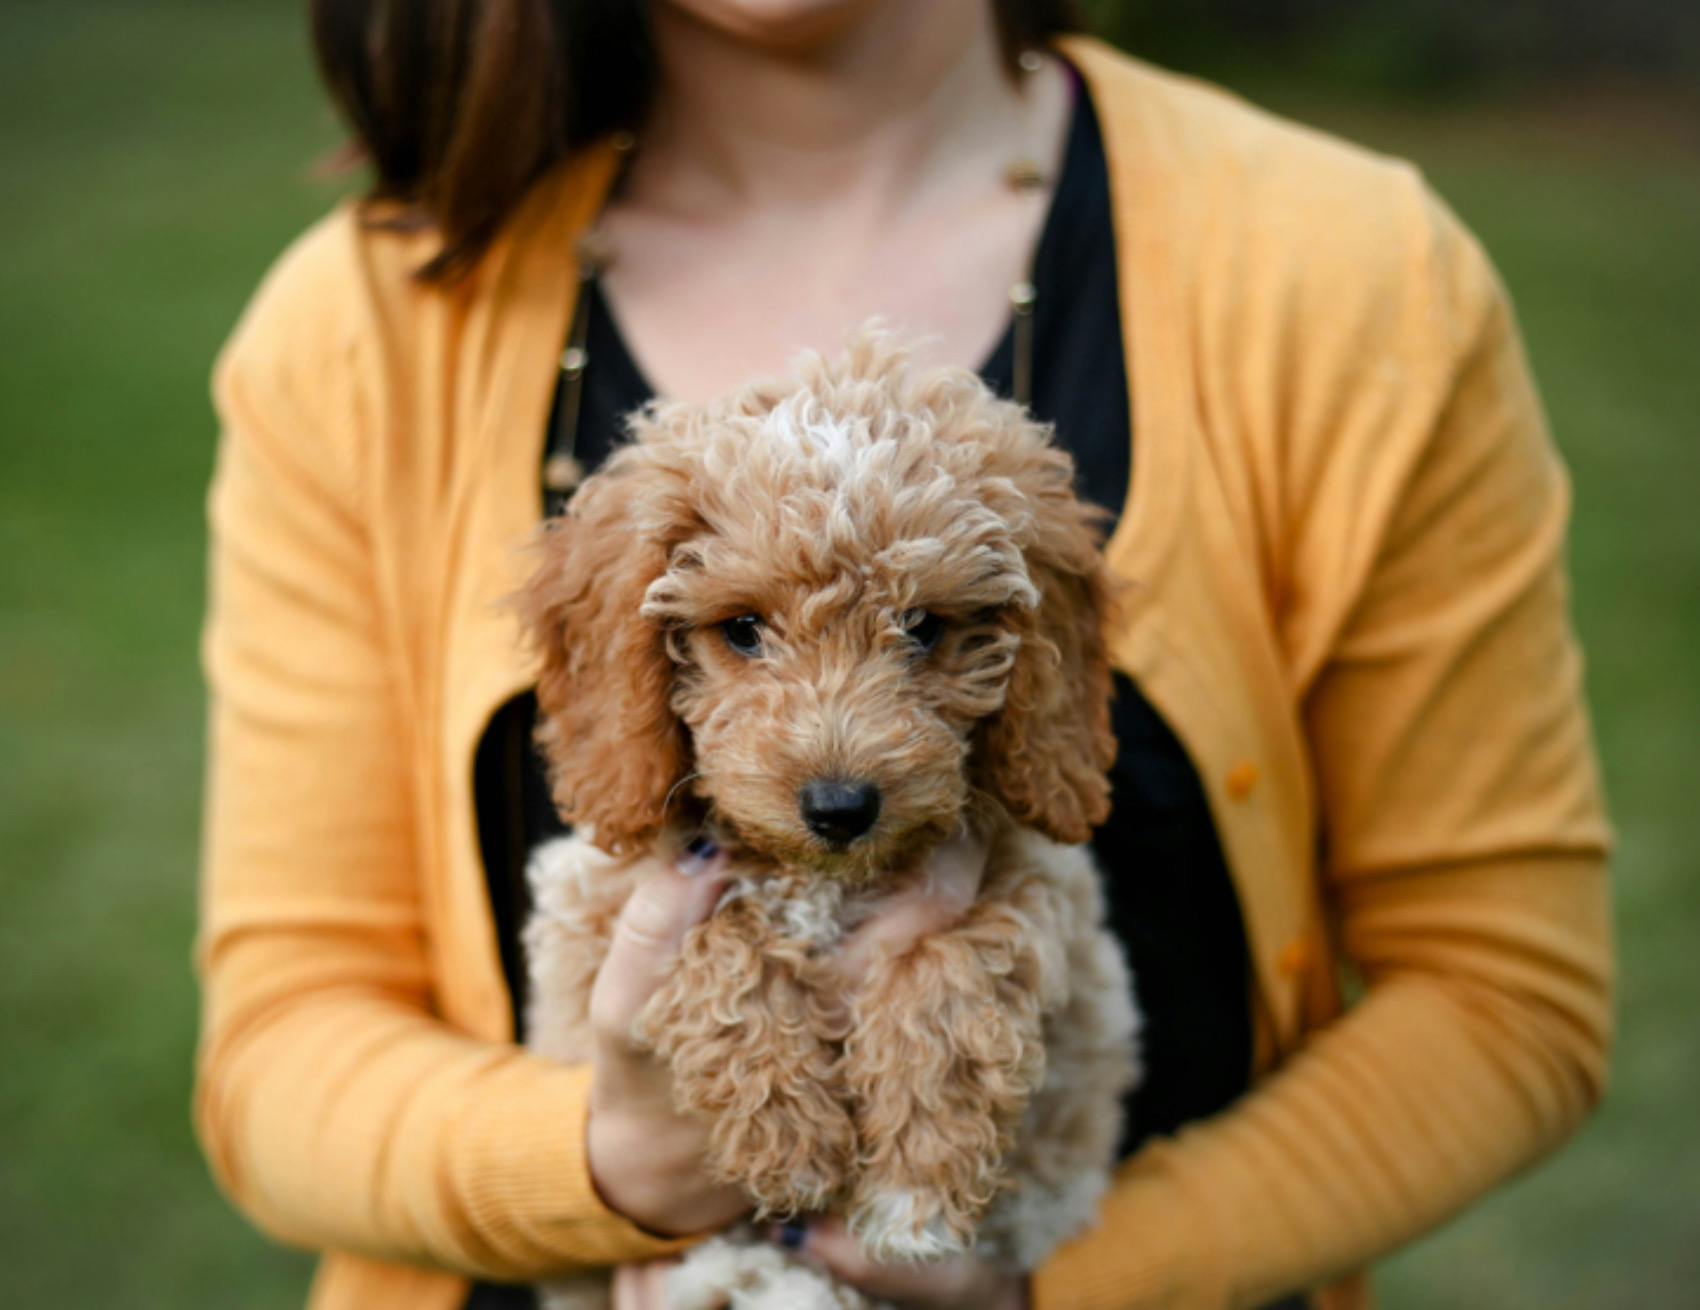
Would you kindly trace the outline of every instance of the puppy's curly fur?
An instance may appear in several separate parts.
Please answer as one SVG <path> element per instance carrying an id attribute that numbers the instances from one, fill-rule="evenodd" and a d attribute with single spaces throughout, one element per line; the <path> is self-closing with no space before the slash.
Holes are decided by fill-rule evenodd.
<path id="1" fill-rule="evenodd" d="M 879 331 L 863 331 L 840 362 L 807 357 L 790 378 L 755 385 L 711 405 L 653 404 L 634 421 L 633 437 L 545 532 L 521 612 L 541 659 L 539 740 L 551 764 L 555 801 L 580 834 L 539 851 L 531 870 L 537 909 L 526 935 L 532 978 L 531 1044 L 563 1061 L 589 1057 L 588 996 L 640 853 L 712 830 L 742 875 L 685 943 L 676 970 L 640 1016 L 638 1035 L 672 1068 L 680 1106 L 711 1125 L 710 1171 L 745 1188 L 762 1217 L 837 1210 L 876 1259 L 927 1260 L 970 1247 L 1026 1269 L 1091 1221 L 1118 1139 L 1120 1097 L 1136 1076 L 1134 1011 L 1121 951 L 1104 929 L 1097 874 L 1079 844 L 1108 811 L 1110 677 L 1103 635 L 1108 599 L 1094 512 L 1072 494 L 1073 464 L 1041 427 L 963 370 L 918 368 Z M 832 960 L 840 939 L 917 876 L 921 856 L 965 822 L 990 842 L 980 895 L 959 922 L 881 960 L 849 998 Z M 789 1259 L 717 1241 L 681 1267 L 672 1295 L 676 1306 L 795 1305 L 807 1278 Z M 860 788 L 853 831 L 811 820 L 804 794 L 822 784 Z M 810 1275 L 820 1305 L 865 1306 L 859 1295 Z M 598 1304 L 594 1279 L 555 1290 L 552 1306 Z"/>

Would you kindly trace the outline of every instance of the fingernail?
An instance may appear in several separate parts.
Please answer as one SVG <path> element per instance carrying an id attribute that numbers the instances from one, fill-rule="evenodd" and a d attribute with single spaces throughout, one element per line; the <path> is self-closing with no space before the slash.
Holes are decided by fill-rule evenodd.
<path id="1" fill-rule="evenodd" d="M 675 859 L 675 867 L 680 874 L 687 877 L 694 877 L 704 872 L 714 863 L 720 854 L 720 847 L 707 834 L 697 836 Z"/>
<path id="2" fill-rule="evenodd" d="M 796 1251 L 802 1248 L 807 1235 L 806 1227 L 799 1223 L 792 1222 L 781 1225 L 777 1231 L 775 1239 L 778 1245 L 790 1251 Z"/>

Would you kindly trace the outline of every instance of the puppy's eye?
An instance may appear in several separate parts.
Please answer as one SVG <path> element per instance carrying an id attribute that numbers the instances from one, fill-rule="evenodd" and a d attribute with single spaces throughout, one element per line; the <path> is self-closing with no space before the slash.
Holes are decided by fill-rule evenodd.
<path id="1" fill-rule="evenodd" d="M 722 622 L 719 626 L 726 643 L 736 652 L 747 657 L 761 655 L 763 623 L 759 617 L 752 615 L 740 615 Z"/>
<path id="2" fill-rule="evenodd" d="M 905 617 L 905 632 L 909 640 L 920 653 L 927 653 L 934 649 L 942 637 L 946 624 L 940 616 L 926 611 L 914 611 Z"/>

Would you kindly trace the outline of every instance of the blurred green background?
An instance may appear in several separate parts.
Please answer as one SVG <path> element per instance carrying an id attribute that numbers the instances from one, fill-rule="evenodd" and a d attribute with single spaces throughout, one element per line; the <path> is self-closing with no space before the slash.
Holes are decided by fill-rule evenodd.
<path id="1" fill-rule="evenodd" d="M 257 1238 L 214 1192 L 190 1137 L 187 1106 L 196 1010 L 190 970 L 203 708 L 194 647 L 202 600 L 202 499 L 215 439 L 204 382 L 214 352 L 267 263 L 336 193 L 311 170 L 339 136 L 314 84 L 295 0 L 0 1 L 0 1280 L 5 1307 L 299 1307 L 310 1262 Z M 1210 72 L 1274 108 L 1417 161 L 1492 250 L 1513 292 L 1578 493 L 1573 549 L 1576 616 L 1591 657 L 1591 688 L 1621 840 L 1617 897 L 1623 949 L 1622 1037 L 1611 1101 L 1564 1155 L 1388 1264 L 1381 1282 L 1386 1306 L 1569 1310 L 1700 1304 L 1700 885 L 1696 865 L 1700 735 L 1700 116 L 1683 83 L 1696 70 L 1697 5 L 1662 0 L 1379 3 L 1224 0 L 1139 3 L 1093 5 L 1113 32 L 1146 54 Z"/>

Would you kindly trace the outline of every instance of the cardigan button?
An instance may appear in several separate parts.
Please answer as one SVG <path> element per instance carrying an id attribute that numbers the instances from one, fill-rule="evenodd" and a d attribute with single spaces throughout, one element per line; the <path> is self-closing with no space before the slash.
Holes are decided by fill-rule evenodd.
<path id="1" fill-rule="evenodd" d="M 1258 770 L 1256 764 L 1250 760 L 1241 760 L 1232 767 L 1226 777 L 1226 786 L 1229 796 L 1236 800 L 1246 799 L 1254 789 L 1258 780 Z"/>
<path id="2" fill-rule="evenodd" d="M 1305 972 L 1309 964 L 1311 952 L 1308 942 L 1303 938 L 1297 938 L 1287 943 L 1282 949 L 1276 959 L 1277 970 L 1286 978 L 1296 978 Z"/>

